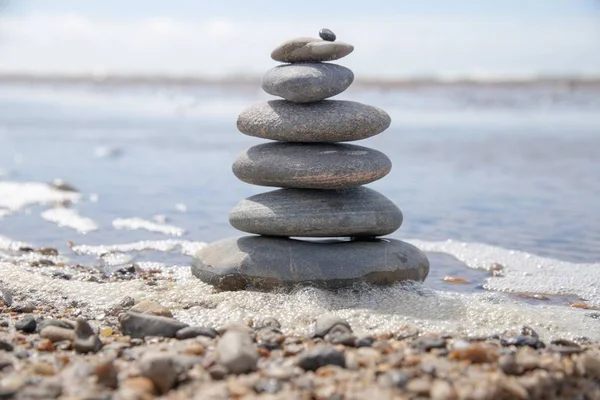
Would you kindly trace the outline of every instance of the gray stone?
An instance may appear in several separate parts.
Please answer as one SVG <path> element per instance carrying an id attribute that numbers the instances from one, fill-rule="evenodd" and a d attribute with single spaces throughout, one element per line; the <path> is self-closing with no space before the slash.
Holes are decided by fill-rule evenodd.
<path id="1" fill-rule="evenodd" d="M 230 373 L 241 374 L 251 372 L 256 368 L 259 356 L 251 337 L 247 333 L 236 330 L 228 330 L 221 338 L 217 345 L 217 359 L 219 363 L 227 368 Z"/>
<path id="2" fill-rule="evenodd" d="M 71 329 L 71 330 L 75 328 L 75 325 L 69 321 L 50 318 L 46 318 L 38 322 L 36 330 L 37 332 L 41 332 L 41 330 L 48 326 L 54 326 L 66 329 Z"/>
<path id="3" fill-rule="evenodd" d="M 79 317 L 76 322 L 76 326 L 74 331 L 75 335 L 74 348 L 77 353 L 83 354 L 92 353 L 96 353 L 102 348 L 103 344 L 92 328 L 87 321 Z"/>
<path id="4" fill-rule="evenodd" d="M 326 28 L 324 28 L 319 31 L 319 36 L 324 40 L 328 41 L 332 41 L 332 42 L 336 40 L 336 35 L 330 30 Z"/>
<path id="5" fill-rule="evenodd" d="M 33 316 L 26 316 L 18 320 L 15 324 L 15 328 L 25 333 L 31 333 L 35 332 L 36 328 L 36 321 Z"/>
<path id="6" fill-rule="evenodd" d="M 266 72 L 262 79 L 262 87 L 265 92 L 272 95 L 281 97 L 289 101 L 297 103 L 307 103 L 320 101 L 339 94 L 346 90 L 352 83 L 354 79 L 354 74 L 350 69 L 336 64 L 326 63 L 305 63 L 301 64 L 295 64 L 283 65 L 273 68 Z"/>
<path id="7" fill-rule="evenodd" d="M 217 332 L 214 328 L 204 327 L 190 326 L 177 331 L 176 338 L 182 340 L 193 338 L 200 336 L 203 336 L 211 338 L 215 338 L 217 336 Z"/>
<path id="8" fill-rule="evenodd" d="M 429 271 L 429 263 L 427 257 L 417 248 L 407 243 L 392 239 L 381 239 L 369 241 L 331 240 L 311 241 L 255 236 L 246 236 L 239 238 L 230 238 L 212 243 L 198 251 L 192 261 L 192 272 L 197 278 L 222 290 L 244 290 L 249 286 L 265 290 L 269 290 L 280 287 L 292 287 L 298 284 L 303 284 L 330 289 L 347 287 L 359 282 L 364 282 L 377 285 L 385 285 L 407 280 L 424 281 Z"/>
<path id="9" fill-rule="evenodd" d="M 349 332 L 353 332 L 352 331 L 350 324 L 344 319 L 332 314 L 326 314 L 317 318 L 315 322 L 313 336 L 316 337 L 323 338 L 337 325 L 345 326 Z"/>
<path id="10" fill-rule="evenodd" d="M 164 394 L 174 387 L 177 381 L 178 369 L 175 360 L 171 354 L 155 354 L 151 353 L 145 355 L 140 362 L 140 369 L 141 375 L 151 380 L 158 390 L 160 394 Z"/>
<path id="11" fill-rule="evenodd" d="M 344 352 L 340 351 L 333 347 L 325 346 L 317 346 L 307 351 L 300 356 L 297 362 L 298 366 L 307 371 L 315 371 L 320 368 L 327 365 L 336 365 L 345 368 L 346 365 Z"/>
<path id="12" fill-rule="evenodd" d="M 289 63 L 300 62 L 315 62 L 336 60 L 344 57 L 348 55 L 354 50 L 354 46 L 348 43 L 327 41 L 321 39 L 309 37 L 301 37 L 289 40 L 283 43 L 273 50 L 271 54 L 271 58 L 276 61 Z"/>
<path id="13" fill-rule="evenodd" d="M 46 325 L 40 332 L 40 337 L 48 339 L 54 343 L 64 341 L 73 341 L 75 338 L 75 334 L 74 330 L 52 325 Z"/>
<path id="14" fill-rule="evenodd" d="M 387 175 L 391 169 L 392 163 L 386 155 L 376 150 L 349 144 L 272 142 L 254 146 L 242 152 L 235 160 L 232 169 L 237 178 L 245 182 L 256 185 L 290 188 L 323 189 L 344 189 L 367 184 L 375 181 Z"/>
<path id="15" fill-rule="evenodd" d="M 178 321 L 174 319 L 165 317 L 139 313 L 128 311 L 121 316 L 120 321 L 121 330 L 125 335 L 129 335 L 133 338 L 142 338 L 149 336 L 176 337 L 175 336 L 178 331 L 188 326 L 187 324 Z"/>
<path id="16" fill-rule="evenodd" d="M 340 190 L 281 189 L 255 195 L 241 201 L 230 211 L 229 220 L 232 226 L 241 231 L 262 235 L 292 237 L 371 237 L 387 235 L 394 232 L 401 226 L 403 218 L 402 213 L 394 203 L 373 189 L 362 187 Z"/>
<path id="17" fill-rule="evenodd" d="M 385 111 L 379 108 L 353 101 L 335 100 L 325 100 L 317 103 L 299 104 L 281 100 L 272 100 L 252 105 L 241 112 L 237 120 L 237 128 L 244 134 L 265 139 L 294 142 L 340 142 L 362 140 L 379 134 L 387 129 L 391 123 L 391 118 Z"/>

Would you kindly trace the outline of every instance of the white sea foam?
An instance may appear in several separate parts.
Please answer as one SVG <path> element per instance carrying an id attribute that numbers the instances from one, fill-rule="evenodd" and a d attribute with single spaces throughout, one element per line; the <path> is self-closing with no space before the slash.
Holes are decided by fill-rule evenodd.
<path id="1" fill-rule="evenodd" d="M 76 210 L 62 207 L 55 208 L 49 209 L 41 213 L 41 217 L 46 220 L 55 223 L 60 227 L 66 227 L 74 229 L 81 233 L 86 233 L 97 230 L 98 226 L 95 221 L 89 218 L 80 216 Z"/>
<path id="2" fill-rule="evenodd" d="M 118 218 L 112 222 L 114 228 L 119 229 L 125 229 L 134 230 L 141 229 L 173 236 L 181 236 L 185 233 L 184 229 L 172 225 L 160 224 L 139 218 Z"/>
<path id="3" fill-rule="evenodd" d="M 183 255 L 192 255 L 201 248 L 206 245 L 206 243 L 181 240 L 177 240 L 169 239 L 170 240 L 148 241 L 141 241 L 132 243 L 108 245 L 77 245 L 72 247 L 72 251 L 78 254 L 97 255 L 99 256 L 108 253 L 119 252 L 123 253 L 132 252 L 150 251 L 171 252 L 178 248 L 180 248 Z"/>
<path id="4" fill-rule="evenodd" d="M 31 182 L 20 182 L 2 181 L 0 184 L 0 208 L 5 216 L 12 212 L 32 205 L 41 204 L 47 204 L 67 202 L 77 202 L 81 195 L 78 193 L 58 190 L 45 183 Z"/>
<path id="5" fill-rule="evenodd" d="M 99 312 L 127 295 L 140 299 L 151 299 L 159 301 L 172 309 L 179 320 L 194 324 L 217 326 L 227 322 L 268 315 L 276 317 L 287 332 L 307 332 L 313 319 L 323 313 L 332 312 L 348 319 L 357 333 L 395 331 L 408 324 L 424 330 L 460 334 L 489 334 L 525 324 L 533 327 L 546 339 L 562 337 L 567 338 L 584 336 L 600 341 L 600 332 L 597 328 L 597 320 L 589 317 L 589 311 L 544 303 L 532 304 L 511 299 L 499 292 L 468 294 L 429 290 L 420 285 L 409 288 L 400 285 L 382 288 L 360 287 L 335 293 L 305 287 L 290 293 L 281 292 L 267 293 L 248 291 L 220 293 L 193 277 L 187 267 L 167 266 L 151 262 L 144 264 L 143 268 L 160 268 L 175 280 L 159 280 L 157 286 L 149 286 L 139 280 L 102 284 L 102 290 L 98 290 L 100 283 L 54 279 L 25 270 L 10 263 L 0 263 L 0 279 L 4 285 L 18 293 L 24 293 L 32 288 L 38 289 L 32 296 L 45 301 L 61 301 L 61 295 L 86 303 L 89 312 Z M 469 243 L 411 241 L 426 250 L 452 254 L 474 268 L 484 267 L 496 262 L 505 264 L 506 278 L 489 278 L 488 287 L 507 291 L 513 283 L 521 290 L 533 291 L 541 288 L 551 293 L 575 293 L 586 297 L 592 302 L 598 302 L 597 294 L 589 288 L 600 276 L 600 264 L 581 265 L 553 260 L 485 245 Z M 108 246 L 101 248 L 121 251 L 125 248 L 136 250 L 147 248 L 173 249 L 182 245 L 180 241 Z M 98 247 L 75 246 L 75 252 L 94 253 L 102 249 Z M 557 280 L 564 276 L 556 288 L 544 281 L 550 279 Z M 575 272 L 586 269 L 585 279 Z M 523 272 L 531 274 L 524 277 Z"/>

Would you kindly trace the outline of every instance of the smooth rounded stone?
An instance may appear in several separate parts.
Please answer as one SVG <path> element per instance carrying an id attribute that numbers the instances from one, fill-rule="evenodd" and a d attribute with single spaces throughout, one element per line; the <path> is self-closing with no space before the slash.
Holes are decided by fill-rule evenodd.
<path id="1" fill-rule="evenodd" d="M 354 49 L 353 45 L 339 41 L 335 42 L 309 37 L 299 37 L 286 41 L 273 50 L 271 54 L 271 58 L 276 61 L 288 63 L 301 62 L 312 62 L 333 61 L 344 57 L 350 54 Z"/>
<path id="2" fill-rule="evenodd" d="M 401 226 L 403 219 L 402 213 L 394 203 L 383 195 L 372 189 L 363 186 L 355 188 L 342 190 L 282 189 L 255 195 L 241 201 L 230 211 L 229 220 L 232 226 L 241 231 L 262 235 L 292 237 L 373 237 L 386 235 L 394 232 Z"/>
<path id="3" fill-rule="evenodd" d="M 245 182 L 256 185 L 289 188 L 320 189 L 345 189 L 367 184 L 383 178 L 391 171 L 392 164 L 389 158 L 381 152 L 365 147 L 349 144 L 272 142 L 254 146 L 244 151 L 235 159 L 232 169 L 236 177 Z"/>
<path id="4" fill-rule="evenodd" d="M 50 325 L 46 325 L 40 332 L 40 337 L 48 339 L 54 343 L 67 340 L 71 341 L 75 340 L 75 331 L 72 329 L 63 328 L 58 326 Z"/>
<path id="5" fill-rule="evenodd" d="M 314 337 L 324 338 L 336 325 L 340 325 L 346 327 L 348 332 L 352 332 L 350 324 L 344 319 L 333 314 L 324 314 L 316 319 L 314 326 L 313 338 Z"/>
<path id="6" fill-rule="evenodd" d="M 304 103 L 317 102 L 341 93 L 347 89 L 352 83 L 354 79 L 354 74 L 350 69 L 336 64 L 326 63 L 305 63 L 301 64 L 295 64 L 283 65 L 273 68 L 266 72 L 262 79 L 262 89 L 267 93 L 272 95 L 281 97 L 289 101 L 297 103 Z"/>
<path id="7" fill-rule="evenodd" d="M 76 322 L 76 326 L 74 332 L 75 333 L 74 348 L 76 352 L 82 354 L 93 353 L 97 353 L 103 346 L 102 342 L 89 323 L 84 319 L 78 318 Z"/>
<path id="8" fill-rule="evenodd" d="M 306 371 L 315 371 L 320 368 L 327 365 L 335 365 L 344 368 L 346 367 L 345 353 L 333 347 L 325 346 L 317 346 L 300 355 L 297 361 L 298 366 Z"/>
<path id="9" fill-rule="evenodd" d="M 425 254 L 413 245 L 395 239 L 381 239 L 365 241 L 334 240 L 311 241 L 259 236 L 245 236 L 225 239 L 209 244 L 197 252 L 192 260 L 191 274 L 220 290 L 243 290 L 250 286 L 258 289 L 269 290 L 281 287 L 292 287 L 298 284 L 310 285 L 328 289 L 336 289 L 351 286 L 358 282 L 364 282 L 376 285 L 386 285 L 405 280 L 424 281 L 429 271 L 429 262 Z"/>
<path id="10" fill-rule="evenodd" d="M 160 394 L 164 394 L 170 390 L 175 385 L 177 381 L 178 372 L 176 363 L 172 354 L 149 353 L 144 355 L 140 363 L 140 369 L 141 375 L 151 380 L 156 388 L 157 388 Z"/>
<path id="11" fill-rule="evenodd" d="M 379 108 L 353 101 L 337 100 L 326 100 L 315 103 L 302 104 L 294 103 L 283 100 L 272 100 L 252 105 L 241 112 L 237 120 L 237 127 L 239 131 L 247 135 L 272 140 L 292 142 L 341 142 L 362 140 L 379 134 L 387 129 L 391 123 L 391 118 L 385 111 Z"/>
<path id="12" fill-rule="evenodd" d="M 171 318 L 128 311 L 121 316 L 119 320 L 122 332 L 126 335 L 128 335 L 133 338 L 142 338 L 149 336 L 176 337 L 176 332 L 190 325 L 183 323 Z"/>
<path id="13" fill-rule="evenodd" d="M 228 330 L 221 338 L 217 345 L 217 359 L 219 363 L 227 368 L 229 372 L 236 374 L 242 374 L 250 372 L 256 369 L 259 355 L 251 338 L 247 333 L 235 330 Z"/>
<path id="14" fill-rule="evenodd" d="M 320 38 L 326 41 L 332 41 L 332 42 L 336 40 L 336 36 L 333 31 L 330 30 L 326 28 L 324 28 L 320 30 L 319 33 Z"/>
<path id="15" fill-rule="evenodd" d="M 201 336 L 212 338 L 214 338 L 217 336 L 217 332 L 215 329 L 207 327 L 190 326 L 180 330 L 176 332 L 176 338 L 182 340 L 194 338 Z"/>
<path id="16" fill-rule="evenodd" d="M 31 333 L 35 332 L 37 323 L 34 317 L 29 315 L 22 318 L 15 323 L 15 329 L 21 331 L 25 333 Z"/>
<path id="17" fill-rule="evenodd" d="M 130 311 L 135 312 L 149 314 L 171 318 L 174 316 L 169 309 L 154 301 L 148 300 L 143 300 L 138 303 L 134 305 L 130 308 Z"/>

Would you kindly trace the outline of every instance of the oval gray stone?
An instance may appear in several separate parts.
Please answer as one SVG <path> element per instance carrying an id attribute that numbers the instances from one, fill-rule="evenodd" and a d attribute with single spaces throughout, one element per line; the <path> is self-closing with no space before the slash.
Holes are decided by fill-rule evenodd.
<path id="1" fill-rule="evenodd" d="M 308 285 L 331 289 L 348 287 L 360 282 L 376 285 L 388 285 L 400 281 L 424 281 L 429 272 L 429 262 L 425 254 L 413 245 L 395 239 L 355 240 L 351 241 L 339 239 L 314 241 L 258 236 L 245 236 L 224 239 L 210 244 L 199 250 L 192 259 L 192 274 L 203 281 L 221 290 L 244 290 L 250 287 L 267 290 L 283 287 L 291 288 L 297 285 Z"/>
<path id="2" fill-rule="evenodd" d="M 302 62 L 317 62 L 337 60 L 346 56 L 351 53 L 354 49 L 353 45 L 338 41 L 333 42 L 311 37 L 300 37 L 284 42 L 272 51 L 271 56 L 273 60 L 287 63 Z"/>
<path id="3" fill-rule="evenodd" d="M 250 233 L 273 236 L 298 237 L 371 237 L 387 235 L 397 230 L 402 225 L 403 215 L 396 205 L 383 195 L 372 189 L 362 186 L 356 188 L 341 190 L 281 189 L 255 195 L 241 201 L 233 208 L 229 215 L 229 220 L 232 226 L 239 230 Z"/>
<path id="4" fill-rule="evenodd" d="M 302 103 L 317 102 L 341 93 L 347 89 L 352 83 L 354 79 L 354 74 L 350 69 L 336 64 L 324 63 L 308 63 L 304 64 L 297 64 L 283 65 L 273 68 L 265 73 L 262 79 L 262 89 L 269 94 L 281 97 L 291 102 Z"/>
<path id="5" fill-rule="evenodd" d="M 333 100 L 326 100 L 315 103 L 302 104 L 294 103 L 283 100 L 272 100 L 253 105 L 241 112 L 237 120 L 237 126 L 239 131 L 247 135 L 271 140 L 295 142 L 340 142 L 361 140 L 378 134 L 386 130 L 391 125 L 391 118 L 386 112 L 379 108 L 353 101 Z"/>
<path id="6" fill-rule="evenodd" d="M 289 188 L 324 189 L 341 189 L 354 187 L 370 183 L 382 178 L 390 172 L 392 164 L 386 155 L 376 150 L 360 146 L 348 144 L 271 142 L 254 146 L 244 151 L 235 159 L 232 169 L 236 177 L 245 182 L 256 185 Z"/>

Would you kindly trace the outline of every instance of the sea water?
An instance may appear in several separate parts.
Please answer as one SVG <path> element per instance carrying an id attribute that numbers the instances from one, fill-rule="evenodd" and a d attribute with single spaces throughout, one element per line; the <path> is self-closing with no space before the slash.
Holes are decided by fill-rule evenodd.
<path id="1" fill-rule="evenodd" d="M 303 287 L 291 292 L 253 292 L 219 293 L 189 275 L 190 256 L 205 243 L 241 233 L 228 226 L 227 213 L 241 199 L 268 189 L 239 182 L 230 170 L 234 157 L 245 148 L 265 141 L 239 134 L 235 124 L 236 116 L 245 106 L 269 98 L 255 87 L 136 85 L 4 85 L 0 86 L 0 279 L 2 285 L 47 301 L 76 300 L 97 313 L 126 295 L 159 300 L 173 309 L 177 317 L 186 322 L 211 325 L 268 314 L 277 317 L 288 331 L 305 331 L 314 317 L 324 312 L 334 312 L 348 319 L 356 330 L 379 332 L 410 325 L 421 329 L 466 334 L 496 333 L 511 326 L 530 325 L 548 337 L 587 337 L 600 340 L 600 314 L 592 309 L 600 305 L 600 214 L 596 209 L 600 195 L 600 88 L 593 86 L 546 85 L 496 86 L 483 85 L 407 87 L 389 90 L 354 87 L 338 97 L 380 106 L 392 116 L 392 126 L 382 134 L 357 143 L 384 151 L 394 163 L 390 175 L 369 185 L 392 199 L 405 214 L 404 225 L 390 237 L 409 241 L 427 252 L 432 268 L 426 283 L 379 288 L 360 286 L 334 293 Z M 27 256 L 12 251 L 22 245 L 59 248 L 63 262 L 78 262 L 95 269 L 137 262 L 141 267 L 162 269 L 170 278 L 150 287 L 139 281 L 100 284 L 52 278 L 26 267 Z M 75 192 L 52 189 L 47 183 L 58 178 L 79 189 Z M 465 278 L 468 284 L 447 283 L 442 279 L 448 275 Z M 504 267 L 495 277 L 488 270 L 494 263 Z M 572 303 L 585 303 L 589 309 L 571 308 Z"/>

